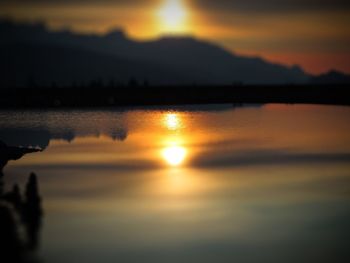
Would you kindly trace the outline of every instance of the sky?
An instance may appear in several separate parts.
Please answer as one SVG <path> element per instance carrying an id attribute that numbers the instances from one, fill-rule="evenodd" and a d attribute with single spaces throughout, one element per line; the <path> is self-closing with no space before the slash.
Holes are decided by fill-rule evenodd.
<path id="1" fill-rule="evenodd" d="M 164 35 L 190 35 L 216 43 L 237 54 L 241 54 L 262 57 L 271 61 L 291 65 L 299 64 L 307 72 L 317 74 L 335 69 L 350 73 L 350 1 L 337 0 L 188 0 L 0 0 L 0 17 L 21 21 L 44 21 L 52 29 L 69 29 L 75 31 L 103 34 L 115 28 L 122 29 L 132 38 L 140 40 L 156 39 Z"/>

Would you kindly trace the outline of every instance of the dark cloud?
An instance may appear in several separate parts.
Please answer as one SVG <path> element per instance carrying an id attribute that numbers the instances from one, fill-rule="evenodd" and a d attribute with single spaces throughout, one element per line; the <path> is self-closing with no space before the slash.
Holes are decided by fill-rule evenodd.
<path id="1" fill-rule="evenodd" d="M 154 2 L 154 0 L 0 0 L 0 2 L 13 3 L 53 3 L 57 4 L 62 3 L 109 3 L 124 4 L 128 4 L 132 5 L 142 3 L 147 3 Z"/>
<path id="2" fill-rule="evenodd" d="M 42 5 L 66 5 L 83 4 L 81 5 L 92 4 L 100 5 L 107 4 L 111 4 L 127 6 L 138 6 L 153 3 L 158 0 L 0 0 L 0 4 L 11 5 L 28 5 L 32 4 L 37 5 L 43 4 Z"/>
<path id="3" fill-rule="evenodd" d="M 205 9 L 218 9 L 232 11 L 234 10 L 239 11 L 269 12 L 285 12 L 300 11 L 339 10 L 350 9 L 350 1 L 338 0 L 267 0 L 263 1 L 259 0 L 235 0 L 237 1 L 218 0 L 214 1 L 210 0 L 193 0 L 193 2 L 196 6 L 201 7 Z"/>
<path id="4" fill-rule="evenodd" d="M 263 1 L 259 0 L 237 0 L 233 1 L 223 0 L 182 0 L 191 5 L 206 9 L 216 9 L 232 11 L 234 10 L 241 11 L 273 12 L 286 11 L 297 11 L 328 10 L 339 10 L 350 9 L 350 1 L 338 0 L 267 0 Z M 151 4 L 163 1 L 161 0 L 0 0 L 0 3 L 12 4 L 31 4 L 29 3 L 38 4 L 73 4 L 77 3 L 86 4 L 90 3 L 101 4 L 107 3 L 110 4 L 133 6 L 143 4 Z"/>

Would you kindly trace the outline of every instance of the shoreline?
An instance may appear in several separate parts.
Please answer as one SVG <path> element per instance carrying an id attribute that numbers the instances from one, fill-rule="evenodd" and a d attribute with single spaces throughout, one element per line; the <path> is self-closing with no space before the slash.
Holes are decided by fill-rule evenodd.
<path id="1" fill-rule="evenodd" d="M 265 86 L 261 85 L 217 86 L 131 86 L 109 87 L 104 86 L 88 87 L 40 87 L 18 88 L 0 88 L 0 109 L 39 108 L 37 109 L 54 108 L 77 108 L 141 106 L 184 105 L 219 104 L 265 104 L 269 103 L 302 104 L 350 105 L 350 85 L 285 85 Z"/>

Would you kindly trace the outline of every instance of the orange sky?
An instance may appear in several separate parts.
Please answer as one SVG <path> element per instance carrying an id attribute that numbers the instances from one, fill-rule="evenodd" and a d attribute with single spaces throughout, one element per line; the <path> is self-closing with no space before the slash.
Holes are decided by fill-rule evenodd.
<path id="1" fill-rule="evenodd" d="M 263 57 L 274 62 L 289 64 L 299 64 L 309 73 L 319 73 L 327 71 L 333 68 L 350 73 L 350 8 L 350 4 L 343 4 L 338 0 L 331 1 L 325 0 L 286 1 L 266 0 L 263 5 L 257 0 L 236 1 L 180 0 L 90 0 L 86 1 L 78 0 L 67 1 L 51 0 L 46 1 L 40 0 L 0 0 L 0 17 L 9 17 L 13 19 L 25 21 L 44 21 L 51 27 L 57 29 L 68 28 L 74 31 L 104 33 L 113 28 L 123 28 L 132 38 L 141 39 L 153 39 L 165 34 L 188 34 L 217 43 L 234 52 L 238 53 Z"/>

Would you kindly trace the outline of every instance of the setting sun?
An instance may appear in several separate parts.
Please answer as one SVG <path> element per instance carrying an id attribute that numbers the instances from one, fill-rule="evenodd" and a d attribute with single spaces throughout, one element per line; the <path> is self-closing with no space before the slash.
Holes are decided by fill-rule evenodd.
<path id="1" fill-rule="evenodd" d="M 163 29 L 170 32 L 174 32 L 183 31 L 184 24 L 187 16 L 187 12 L 181 0 L 166 0 L 165 4 L 164 4 L 158 12 L 158 15 L 160 19 L 160 23 L 162 24 Z"/>
<path id="2" fill-rule="evenodd" d="M 166 161 L 169 165 L 176 166 L 182 164 L 186 156 L 186 149 L 182 147 L 177 146 L 174 146 L 164 149 L 163 154 L 163 156 Z"/>

